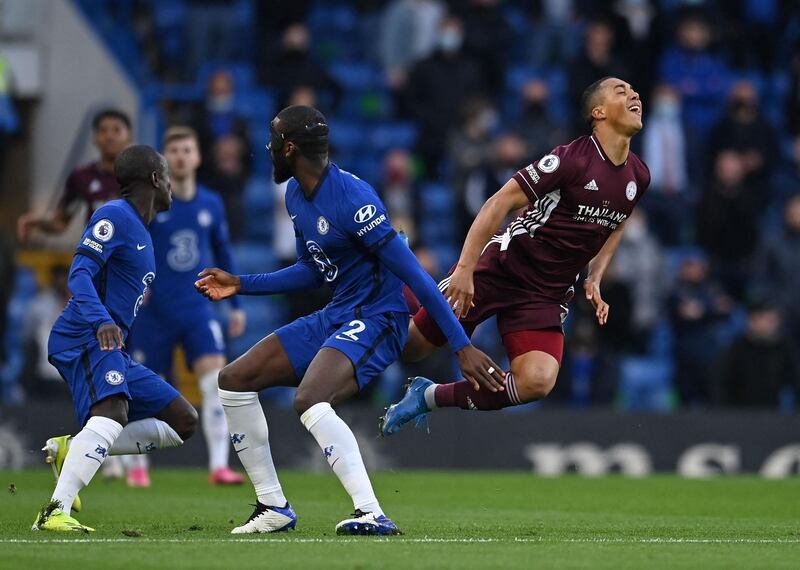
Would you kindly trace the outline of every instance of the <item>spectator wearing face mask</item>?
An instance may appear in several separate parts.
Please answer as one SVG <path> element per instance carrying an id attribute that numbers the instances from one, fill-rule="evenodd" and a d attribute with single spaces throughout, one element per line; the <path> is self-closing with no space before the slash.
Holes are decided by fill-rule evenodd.
<path id="1" fill-rule="evenodd" d="M 777 307 L 768 303 L 752 303 L 748 311 L 746 330 L 736 338 L 722 357 L 719 365 L 715 397 L 716 403 L 727 406 L 774 409 L 779 407 L 785 391 L 795 396 L 800 395 L 800 362 L 795 348 L 781 329 L 781 314 Z"/>
<path id="2" fill-rule="evenodd" d="M 261 82 L 278 90 L 278 97 L 282 100 L 288 99 L 291 93 L 299 86 L 305 86 L 313 88 L 317 93 L 326 93 L 332 99 L 332 107 L 335 111 L 342 94 L 341 87 L 315 58 L 310 52 L 310 36 L 308 28 L 303 23 L 295 23 L 286 28 L 281 37 L 281 44 L 279 49 L 274 50 L 274 54 L 264 67 Z M 264 50 L 268 47 L 265 43 Z"/>
<path id="3" fill-rule="evenodd" d="M 721 149 L 735 149 L 740 153 L 744 162 L 746 172 L 745 176 L 748 183 L 763 188 L 767 186 L 778 155 L 777 143 L 778 138 L 772 127 L 761 113 L 757 91 L 750 81 L 738 81 L 729 92 L 727 110 L 721 121 L 711 130 L 710 145 L 712 161 Z M 768 199 L 770 196 L 761 196 Z"/>
<path id="4" fill-rule="evenodd" d="M 445 153 L 448 133 L 458 119 L 458 111 L 467 100 L 485 91 L 479 66 L 463 52 L 463 26 L 458 18 L 448 16 L 441 22 L 438 48 L 432 55 L 416 64 L 410 74 L 406 96 L 407 106 L 411 115 L 419 124 L 420 130 L 417 142 L 417 150 L 421 154 L 427 175 L 432 176 L 437 174 L 439 164 Z"/>
<path id="5" fill-rule="evenodd" d="M 520 94 L 522 106 L 522 111 L 520 117 L 515 123 L 515 131 L 524 141 L 526 145 L 526 154 L 531 157 L 541 157 L 560 144 L 567 136 L 562 127 L 551 119 L 548 113 L 548 105 L 550 94 L 550 90 L 546 81 L 542 79 L 531 79 L 524 84 Z"/>
<path id="6" fill-rule="evenodd" d="M 723 284 L 728 292 L 738 299 L 743 299 L 750 268 L 750 263 L 757 241 L 759 222 L 765 203 L 761 188 L 750 185 L 746 182 L 747 167 L 745 159 L 737 150 L 726 149 L 719 152 L 713 165 L 713 175 L 704 189 L 698 209 L 697 226 L 698 241 L 709 254 L 715 274 Z"/>
<path id="7" fill-rule="evenodd" d="M 451 131 L 447 144 L 448 158 L 451 166 L 453 188 L 462 189 L 471 173 L 485 165 L 490 160 L 492 138 L 499 124 L 499 114 L 490 101 L 481 96 L 466 102 L 461 111 L 461 120 L 459 125 Z"/>
<path id="8" fill-rule="evenodd" d="M 643 158 L 650 168 L 651 182 L 647 200 L 643 201 L 643 206 L 651 215 L 653 231 L 663 243 L 674 245 L 687 241 L 693 219 L 686 219 L 689 203 L 689 182 L 686 149 L 686 137 L 681 117 L 681 107 L 678 92 L 672 87 L 665 84 L 654 89 L 652 102 L 643 136 Z"/>

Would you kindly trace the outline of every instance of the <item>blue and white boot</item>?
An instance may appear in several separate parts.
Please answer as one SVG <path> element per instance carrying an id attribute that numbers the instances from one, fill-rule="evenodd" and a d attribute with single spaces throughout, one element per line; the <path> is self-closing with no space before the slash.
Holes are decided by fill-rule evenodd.
<path id="1" fill-rule="evenodd" d="M 287 531 L 296 527 L 297 520 L 297 516 L 288 501 L 284 507 L 268 506 L 264 505 L 257 501 L 255 505 L 255 509 L 245 524 L 235 528 L 231 532 L 231 534 L 251 534 Z"/>
<path id="2" fill-rule="evenodd" d="M 402 534 L 394 522 L 383 514 L 379 515 L 372 513 L 366 513 L 356 509 L 351 518 L 346 519 L 337 524 L 336 529 L 337 535 L 379 536 L 389 536 Z"/>
<path id="3" fill-rule="evenodd" d="M 425 392 L 428 387 L 434 384 L 431 380 L 419 376 L 414 378 L 408 386 L 406 393 L 399 402 L 390 406 L 386 411 L 380 422 L 380 431 L 383 436 L 388 436 L 394 434 L 405 424 L 430 412 L 425 400 Z"/>

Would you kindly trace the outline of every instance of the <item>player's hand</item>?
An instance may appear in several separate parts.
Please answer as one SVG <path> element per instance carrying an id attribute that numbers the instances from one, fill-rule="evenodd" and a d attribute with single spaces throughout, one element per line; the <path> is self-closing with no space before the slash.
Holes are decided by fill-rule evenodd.
<path id="1" fill-rule="evenodd" d="M 118 348 L 121 349 L 124 347 L 123 333 L 119 326 L 114 323 L 106 323 L 99 327 L 96 334 L 100 347 L 101 351 L 112 351 Z"/>
<path id="2" fill-rule="evenodd" d="M 24 244 L 27 242 L 31 228 L 36 225 L 36 217 L 30 213 L 25 213 L 20 216 L 17 221 L 17 238 L 20 244 Z"/>
<path id="3" fill-rule="evenodd" d="M 601 326 L 606 324 L 608 318 L 609 306 L 602 298 L 600 292 L 599 283 L 593 280 L 585 279 L 583 286 L 585 291 L 586 299 L 590 301 L 595 309 L 597 321 Z"/>
<path id="4" fill-rule="evenodd" d="M 464 376 L 472 385 L 477 392 L 480 388 L 482 385 L 493 392 L 504 391 L 506 382 L 502 367 L 495 363 L 491 358 L 471 344 L 469 344 L 456 353 L 459 360 L 460 367 Z"/>
<path id="5" fill-rule="evenodd" d="M 200 294 L 213 301 L 219 301 L 233 296 L 239 293 L 241 285 L 239 277 L 224 271 L 218 268 L 205 268 L 197 276 L 201 278 L 195 282 L 195 287 Z"/>
<path id="6" fill-rule="evenodd" d="M 444 294 L 447 301 L 453 310 L 457 318 L 461 319 L 466 317 L 470 308 L 474 306 L 472 302 L 474 295 L 473 270 L 457 267 L 451 276 L 449 284 Z"/>
<path id="7" fill-rule="evenodd" d="M 240 309 L 232 309 L 229 314 L 228 333 L 231 338 L 235 338 L 240 336 L 243 334 L 246 327 L 246 315 L 244 311 Z"/>

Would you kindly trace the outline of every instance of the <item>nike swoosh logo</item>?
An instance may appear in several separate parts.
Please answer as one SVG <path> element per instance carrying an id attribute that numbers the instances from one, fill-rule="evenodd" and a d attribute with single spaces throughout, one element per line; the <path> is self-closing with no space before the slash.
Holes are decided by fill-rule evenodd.
<path id="1" fill-rule="evenodd" d="M 141 245 L 137 244 L 137 250 L 141 251 L 147 247 L 146 245 Z"/>
<path id="2" fill-rule="evenodd" d="M 97 458 L 86 453 L 85 456 L 86 457 L 94 460 L 102 464 L 102 461 Z"/>
<path id="3" fill-rule="evenodd" d="M 293 220 L 298 216 L 296 215 L 290 215 L 290 219 Z"/>
<path id="4" fill-rule="evenodd" d="M 249 447 L 244 447 L 246 448 L 242 448 L 237 450 L 235 448 L 235 451 L 237 454 L 247 449 L 249 449 Z"/>

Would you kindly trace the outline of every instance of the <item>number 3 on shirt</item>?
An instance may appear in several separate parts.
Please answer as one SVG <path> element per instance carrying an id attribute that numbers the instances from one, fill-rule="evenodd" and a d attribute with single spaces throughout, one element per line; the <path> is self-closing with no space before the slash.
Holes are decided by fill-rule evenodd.
<path id="1" fill-rule="evenodd" d="M 353 327 L 338 334 L 337 334 L 335 338 L 341 340 L 347 340 L 355 342 L 359 340 L 358 333 L 362 332 L 366 329 L 366 325 L 362 321 L 358 320 L 354 320 L 350 322 L 346 326 Z"/>

